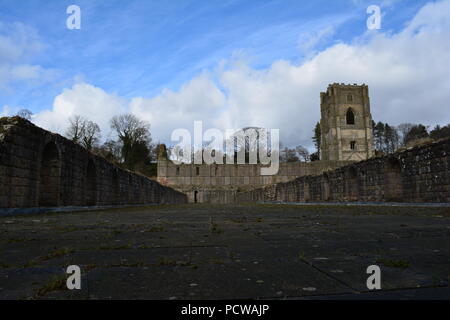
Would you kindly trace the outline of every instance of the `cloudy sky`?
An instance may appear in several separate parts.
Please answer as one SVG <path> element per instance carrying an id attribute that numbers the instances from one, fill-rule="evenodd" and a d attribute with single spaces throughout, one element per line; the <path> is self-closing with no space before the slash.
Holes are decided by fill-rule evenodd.
<path id="1" fill-rule="evenodd" d="M 100 124 L 104 139 L 110 135 L 109 120 L 113 115 L 130 112 L 150 122 L 154 139 L 170 144 L 170 133 L 177 128 L 192 129 L 194 120 L 203 120 L 205 129 L 215 127 L 222 129 L 254 126 L 280 129 L 281 140 L 287 145 L 303 145 L 312 149 L 311 135 L 314 125 L 319 119 L 319 94 L 330 82 L 365 83 L 369 85 L 374 120 L 396 125 L 405 122 L 420 122 L 431 126 L 450 123 L 450 76 L 450 1 L 386 0 L 311 1 L 289 0 L 127 0 L 25 0 L 0 0 L 0 115 L 12 115 L 25 107 L 34 113 L 32 121 L 38 125 L 55 132 L 64 133 L 70 116 L 77 114 L 83 115 Z M 368 30 L 365 23 L 370 15 L 365 12 L 369 5 L 380 5 L 382 14 L 381 30 Z M 66 8 L 73 3 L 81 7 L 81 30 L 68 30 Z"/>

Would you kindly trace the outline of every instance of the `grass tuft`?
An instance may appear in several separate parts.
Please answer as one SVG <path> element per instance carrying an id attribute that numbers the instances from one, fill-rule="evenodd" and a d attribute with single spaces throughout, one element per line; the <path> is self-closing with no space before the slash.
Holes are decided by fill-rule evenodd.
<path id="1" fill-rule="evenodd" d="M 378 263 L 380 263 L 386 266 L 391 267 L 398 268 L 402 268 L 404 269 L 409 267 L 409 262 L 405 260 L 400 260 L 390 259 L 380 258 L 375 261 Z"/>

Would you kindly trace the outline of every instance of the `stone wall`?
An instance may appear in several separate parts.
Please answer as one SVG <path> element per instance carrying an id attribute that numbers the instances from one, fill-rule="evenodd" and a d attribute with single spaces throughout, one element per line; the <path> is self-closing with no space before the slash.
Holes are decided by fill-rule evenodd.
<path id="1" fill-rule="evenodd" d="M 254 189 L 282 182 L 287 182 L 299 177 L 309 175 L 316 175 L 328 170 L 331 170 L 354 162 L 348 161 L 319 161 L 307 163 L 296 162 L 286 163 L 281 163 L 277 175 L 267 176 L 260 175 L 262 164 L 214 164 L 210 165 L 206 164 L 176 164 L 164 157 L 159 157 L 158 162 L 158 180 L 161 184 L 169 186 L 186 194 L 190 203 L 231 203 L 235 202 L 236 192 L 240 192 Z"/>
<path id="2" fill-rule="evenodd" d="M 0 118 L 0 208 L 39 207 L 73 206 L 114 205 L 163 203 L 184 203 L 187 199 L 185 195 L 146 177 L 129 171 L 123 170 L 108 161 L 89 152 L 82 147 L 57 134 L 46 131 L 19 117 Z"/>
<path id="3" fill-rule="evenodd" d="M 325 201 L 354 201 L 429 202 L 446 203 L 450 202 L 450 139 L 426 145 L 413 148 L 387 156 L 375 158 L 345 166 L 319 175 L 301 177 L 285 183 L 279 183 L 250 191 L 237 193 L 236 198 L 237 202 L 274 201 L 292 202 Z"/>

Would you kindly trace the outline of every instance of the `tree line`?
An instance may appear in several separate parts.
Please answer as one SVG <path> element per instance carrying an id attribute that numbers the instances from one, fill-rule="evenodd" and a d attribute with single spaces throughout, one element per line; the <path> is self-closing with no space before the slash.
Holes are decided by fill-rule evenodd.
<path id="1" fill-rule="evenodd" d="M 90 151 L 101 156 L 123 168 L 134 171 L 150 176 L 156 176 L 157 144 L 153 143 L 150 131 L 150 124 L 131 114 L 116 115 L 110 121 L 110 126 L 116 138 L 107 140 L 101 144 L 101 131 L 99 126 L 85 117 L 78 115 L 72 116 L 69 120 L 69 126 L 65 133 L 66 137 L 76 143 L 81 145 Z M 396 126 L 381 122 L 372 122 L 375 155 L 382 155 L 392 153 L 402 149 L 443 139 L 450 138 L 450 124 L 442 126 L 436 125 L 431 131 L 428 126 L 422 124 L 404 123 Z M 311 153 L 304 147 L 300 145 L 292 148 L 286 147 L 280 142 L 280 162 L 307 162 L 320 160 L 321 134 L 320 124 L 318 121 L 313 130 L 312 138 L 316 151 Z M 31 120 L 32 112 L 23 108 L 16 115 Z M 173 146 L 167 151 L 174 157 L 179 153 Z M 249 144 L 245 140 L 246 161 L 248 161 Z M 216 150 L 222 157 L 226 157 L 220 150 Z M 243 128 L 244 132 L 250 128 Z"/>
<path id="2" fill-rule="evenodd" d="M 442 139 L 449 138 L 450 136 L 450 124 L 444 126 L 436 125 L 434 128 L 430 129 L 430 127 L 423 124 L 403 123 L 397 126 L 390 125 L 387 123 L 379 122 L 377 123 L 373 122 L 373 129 L 374 145 L 376 153 L 381 154 L 389 154 L 400 150 L 406 148 L 428 143 Z"/>
<path id="3" fill-rule="evenodd" d="M 141 173 L 148 176 L 156 176 L 156 166 L 154 163 L 156 159 L 156 146 L 152 141 L 149 123 L 139 119 L 135 116 L 131 114 L 115 115 L 110 121 L 110 126 L 116 139 L 108 139 L 104 142 L 100 144 L 101 136 L 101 131 L 99 126 L 85 117 L 79 115 L 75 115 L 69 118 L 69 126 L 65 133 L 66 137 L 75 143 L 79 144 L 88 150 L 99 155 L 123 168 Z"/>
<path id="4" fill-rule="evenodd" d="M 445 126 L 436 125 L 431 131 L 428 126 L 422 124 L 404 123 L 396 126 L 381 122 L 376 123 L 372 120 L 372 125 L 375 153 L 377 155 L 383 155 L 399 151 L 406 148 L 428 143 L 442 139 L 450 138 L 450 123 Z M 320 124 L 318 121 L 313 131 L 313 135 L 312 139 L 317 151 L 310 156 L 311 161 L 318 160 L 319 158 L 321 137 Z"/>

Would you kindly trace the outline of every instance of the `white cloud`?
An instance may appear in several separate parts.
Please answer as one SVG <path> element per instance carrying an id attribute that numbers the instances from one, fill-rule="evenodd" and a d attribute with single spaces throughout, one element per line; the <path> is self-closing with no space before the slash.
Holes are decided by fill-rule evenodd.
<path id="1" fill-rule="evenodd" d="M 21 58 L 27 58 L 41 51 L 44 47 L 43 43 L 40 41 L 36 30 L 19 22 L 8 24 L 0 22 L 0 61 L 5 62 L 9 62 L 16 61 Z"/>
<path id="2" fill-rule="evenodd" d="M 66 89 L 59 95 L 55 98 L 52 110 L 45 110 L 35 115 L 33 120 L 36 124 L 49 130 L 63 134 L 68 126 L 68 119 L 74 115 L 82 115 L 95 122 L 99 125 L 103 133 L 106 134 L 109 132 L 109 121 L 112 116 L 125 112 L 125 108 L 127 104 L 126 100 L 112 93 L 107 93 L 101 89 L 85 83 L 79 83 L 74 85 L 71 89 Z"/>
<path id="3" fill-rule="evenodd" d="M 156 139 L 167 140 L 171 133 L 176 128 L 185 128 L 192 129 L 194 120 L 203 120 L 205 126 L 210 126 L 214 125 L 212 120 L 219 116 L 219 113 L 225 106 L 226 99 L 224 93 L 217 87 L 209 73 L 204 72 L 190 81 L 181 88 L 179 92 L 174 92 L 170 90 L 164 90 L 161 94 L 156 97 L 149 99 L 139 97 L 132 100 L 129 106 L 130 111 L 140 117 L 150 122 Z"/>
<path id="4" fill-rule="evenodd" d="M 0 117 L 8 116 L 12 116 L 17 114 L 20 111 L 27 108 L 25 108 L 20 106 L 18 106 L 4 105 L 0 110 Z"/>
<path id="5" fill-rule="evenodd" d="M 8 116 L 12 114 L 11 111 L 11 107 L 7 105 L 4 105 L 1 110 L 0 113 L 0 117 Z"/>
<path id="6" fill-rule="evenodd" d="M 402 31 L 394 35 L 381 32 L 368 32 L 354 43 L 333 45 L 300 64 L 296 65 L 288 61 L 276 61 L 267 69 L 256 71 L 243 62 L 219 68 L 213 72 L 204 72 L 188 82 L 178 91 L 163 90 L 160 94 L 152 98 L 137 97 L 127 101 L 84 82 L 62 92 L 55 100 L 53 109 L 39 114 L 36 121 L 49 129 L 54 125 L 62 125 L 71 114 L 82 114 L 99 123 L 103 130 L 108 128 L 107 122 L 114 114 L 128 110 L 151 123 L 153 137 L 168 143 L 171 131 L 179 127 L 192 128 L 193 120 L 204 120 L 206 128 L 214 126 L 222 129 L 255 126 L 281 129 L 281 137 L 286 145 L 302 144 L 311 147 L 312 128 L 319 119 L 319 92 L 325 90 L 329 82 L 368 83 L 370 91 L 373 120 L 398 124 L 402 122 L 421 122 L 427 124 L 450 123 L 450 115 L 447 104 L 450 99 L 450 79 L 447 74 L 450 63 L 450 0 L 425 5 Z M 317 34 L 318 40 L 329 31 Z"/>
<path id="7" fill-rule="evenodd" d="M 31 81 L 39 80 L 38 84 L 53 79 L 56 74 L 56 70 L 48 70 L 38 65 L 33 65 L 25 62 L 32 59 L 36 54 L 40 52 L 45 48 L 44 44 L 40 41 L 39 37 L 35 29 L 18 22 L 10 24 L 0 23 L 0 91 L 11 91 L 11 85 L 18 82 Z"/>

